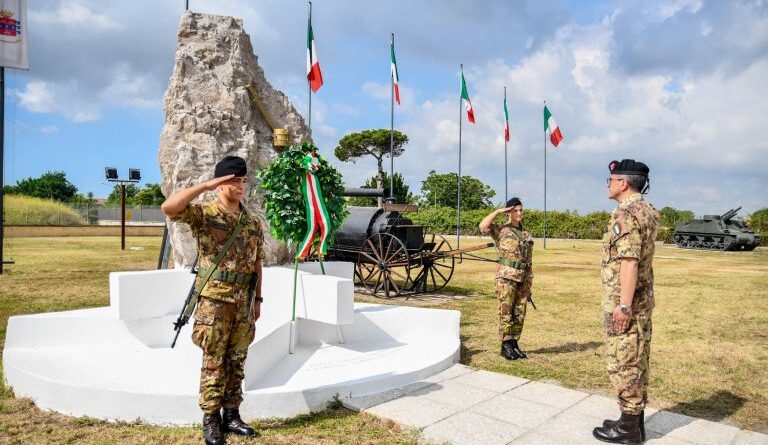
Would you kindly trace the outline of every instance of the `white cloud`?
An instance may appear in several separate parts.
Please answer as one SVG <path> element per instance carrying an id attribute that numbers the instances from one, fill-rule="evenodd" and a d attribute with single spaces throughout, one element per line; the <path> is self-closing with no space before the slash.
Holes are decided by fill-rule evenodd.
<path id="1" fill-rule="evenodd" d="M 89 33 L 93 31 L 110 31 L 120 29 L 120 25 L 105 15 L 96 13 L 80 2 L 76 1 L 67 1 L 61 0 L 57 10 L 33 9 L 30 10 L 30 18 L 33 23 L 39 24 L 45 26 L 61 26 L 71 29 L 77 29 L 79 33 Z"/>
<path id="2" fill-rule="evenodd" d="M 40 128 L 40 133 L 47 134 L 54 134 L 59 132 L 59 128 L 56 126 L 47 126 Z"/>
<path id="3" fill-rule="evenodd" d="M 688 11 L 695 14 L 703 7 L 703 0 L 675 0 L 673 1 L 667 1 L 658 6 L 658 10 L 657 11 L 659 20 L 664 21 L 672 17 L 682 11 Z"/>
<path id="4" fill-rule="evenodd" d="M 21 106 L 26 108 L 33 112 L 42 113 L 47 113 L 53 111 L 55 102 L 53 92 L 51 86 L 47 82 L 39 81 L 30 81 L 26 86 L 24 90 L 16 93 L 20 101 Z"/>

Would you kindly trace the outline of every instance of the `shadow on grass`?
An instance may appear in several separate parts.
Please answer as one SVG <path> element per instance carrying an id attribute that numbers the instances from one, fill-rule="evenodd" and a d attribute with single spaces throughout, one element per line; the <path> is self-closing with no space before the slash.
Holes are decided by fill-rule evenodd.
<path id="1" fill-rule="evenodd" d="M 668 409 L 670 411 L 719 422 L 732 415 L 742 407 L 747 402 L 746 398 L 725 390 L 719 390 L 708 397 L 687 402 L 681 402 Z"/>
<path id="2" fill-rule="evenodd" d="M 591 341 L 584 343 L 577 343 L 571 342 L 560 345 L 542 348 L 536 350 L 526 351 L 530 353 L 547 354 L 558 354 L 574 352 L 581 352 L 600 347 L 604 343 L 597 341 Z"/>
<path id="3" fill-rule="evenodd" d="M 736 412 L 746 403 L 747 399 L 729 391 L 719 390 L 708 397 L 679 403 L 664 411 L 659 411 L 646 418 L 646 429 L 651 433 L 649 437 L 661 437 L 688 425 L 698 417 L 717 422 L 722 421 Z"/>
<path id="4" fill-rule="evenodd" d="M 464 335 L 460 335 L 460 363 L 464 364 L 468 364 L 472 362 L 472 357 L 477 354 L 487 352 L 483 349 L 471 349 L 466 346 L 467 345 L 468 337 Z"/>

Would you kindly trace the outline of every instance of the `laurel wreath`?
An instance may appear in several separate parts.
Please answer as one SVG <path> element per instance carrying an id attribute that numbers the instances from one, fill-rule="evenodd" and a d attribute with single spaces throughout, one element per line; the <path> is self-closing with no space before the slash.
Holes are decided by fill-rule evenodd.
<path id="1" fill-rule="evenodd" d="M 307 232 L 307 219 L 304 200 L 301 190 L 302 179 L 306 171 L 302 163 L 304 156 L 318 149 L 310 142 L 302 142 L 301 145 L 291 147 L 281 153 L 275 161 L 259 173 L 258 177 L 264 194 L 264 205 L 265 215 L 270 224 L 270 232 L 277 239 L 284 242 L 300 242 Z M 326 207 L 330 217 L 329 245 L 333 245 L 334 235 L 349 213 L 345 210 L 346 202 L 343 197 L 344 187 L 341 174 L 323 157 L 316 153 L 319 163 L 319 167 L 315 174 L 319 181 Z"/>

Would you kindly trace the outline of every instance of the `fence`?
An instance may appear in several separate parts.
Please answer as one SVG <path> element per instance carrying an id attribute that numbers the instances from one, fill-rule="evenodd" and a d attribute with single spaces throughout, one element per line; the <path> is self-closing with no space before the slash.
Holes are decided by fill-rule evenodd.
<path id="1" fill-rule="evenodd" d="M 118 224 L 121 220 L 121 207 L 108 207 L 85 204 L 68 204 L 46 200 L 41 200 L 34 198 L 7 196 L 4 205 L 4 223 L 9 226 L 72 226 L 111 225 Z M 126 222 L 150 225 L 164 224 L 166 220 L 159 206 L 126 206 Z"/>

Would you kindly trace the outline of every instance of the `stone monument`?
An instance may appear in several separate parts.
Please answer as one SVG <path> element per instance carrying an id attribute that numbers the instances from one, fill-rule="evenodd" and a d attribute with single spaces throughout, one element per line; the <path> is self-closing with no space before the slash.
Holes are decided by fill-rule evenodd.
<path id="1" fill-rule="evenodd" d="M 273 141 L 273 126 L 288 130 L 288 140 L 291 144 L 310 139 L 311 133 L 303 118 L 283 93 L 275 89 L 268 81 L 253 52 L 249 37 L 244 30 L 242 21 L 232 17 L 218 16 L 187 11 L 182 16 L 178 30 L 178 40 L 174 69 L 164 98 L 165 120 L 160 139 L 159 160 L 162 178 L 162 191 L 166 197 L 196 183 L 213 178 L 214 164 L 227 155 L 235 155 L 246 159 L 249 171 L 249 191 L 243 202 L 250 214 L 260 219 L 265 230 L 265 265 L 280 264 L 291 260 L 287 247 L 269 235 L 261 204 L 262 200 L 254 173 L 269 164 L 279 153 Z M 195 257 L 195 243 L 186 225 L 170 223 L 169 233 L 177 266 L 190 267 Z M 211 192 L 201 195 L 201 199 L 208 199 L 212 196 Z M 253 103 L 254 92 L 259 103 Z"/>

